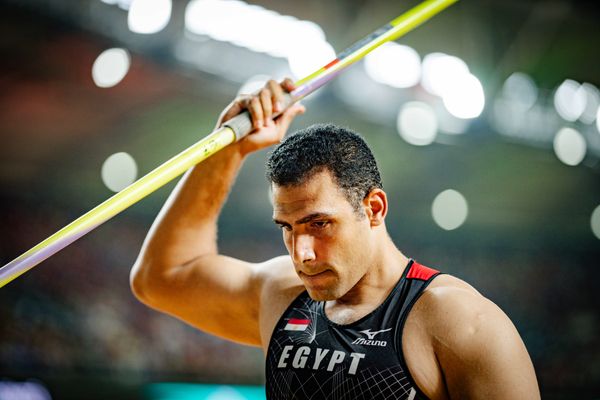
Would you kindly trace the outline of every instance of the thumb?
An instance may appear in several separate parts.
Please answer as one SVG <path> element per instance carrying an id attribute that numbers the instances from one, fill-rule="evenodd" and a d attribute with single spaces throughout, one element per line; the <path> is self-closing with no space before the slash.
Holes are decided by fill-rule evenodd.
<path id="1" fill-rule="evenodd" d="M 241 98 L 237 98 L 231 103 L 226 107 L 219 117 L 217 124 L 217 127 L 221 127 L 223 124 L 225 122 L 241 113 L 245 108 L 243 102 L 244 100 Z"/>

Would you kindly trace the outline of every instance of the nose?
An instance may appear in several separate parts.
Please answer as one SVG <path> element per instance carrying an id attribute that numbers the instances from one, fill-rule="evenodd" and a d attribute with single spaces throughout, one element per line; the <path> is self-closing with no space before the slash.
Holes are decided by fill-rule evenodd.
<path id="1" fill-rule="evenodd" d="M 304 263 L 316 260 L 316 255 L 314 250 L 314 246 L 313 239 L 310 235 L 303 234 L 299 234 L 294 236 L 293 243 L 293 258 L 296 263 Z"/>

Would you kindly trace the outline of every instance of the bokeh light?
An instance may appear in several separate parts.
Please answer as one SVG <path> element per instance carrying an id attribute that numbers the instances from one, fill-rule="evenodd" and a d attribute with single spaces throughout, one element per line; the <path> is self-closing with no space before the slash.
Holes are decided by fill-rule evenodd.
<path id="1" fill-rule="evenodd" d="M 239 17 L 240 12 L 236 12 L 239 3 L 231 1 L 205 0 L 191 0 L 186 7 L 185 16 L 185 26 L 187 30 L 193 33 L 201 35 L 207 35 L 217 40 L 227 40 L 230 35 L 238 35 L 237 30 L 228 30 L 226 25 L 222 22 L 229 21 L 234 28 L 236 27 L 235 23 Z"/>
<path id="2" fill-rule="evenodd" d="M 554 96 L 554 106 L 559 115 L 564 119 L 568 121 L 576 121 L 583 113 L 586 107 L 587 97 L 586 90 L 577 82 L 567 78 L 556 90 Z"/>
<path id="3" fill-rule="evenodd" d="M 276 33 L 276 29 L 286 29 L 281 26 L 287 22 L 291 24 L 297 19 L 291 18 L 286 21 L 277 13 L 259 6 L 249 6 L 242 2 L 234 2 L 230 4 L 237 4 L 235 11 L 227 12 L 237 16 L 237 22 L 234 27 L 232 21 L 222 21 L 220 25 L 223 32 L 229 34 L 229 36 L 221 36 L 220 40 L 226 40 L 240 46 L 246 47 L 252 51 L 265 53 L 273 55 L 274 52 L 278 56 L 286 56 L 280 53 L 281 47 L 279 37 Z M 248 25 L 252 20 L 253 26 Z"/>
<path id="4" fill-rule="evenodd" d="M 449 86 L 456 80 L 470 73 L 468 66 L 462 59 L 442 53 L 430 53 L 425 56 L 422 63 L 422 71 L 421 84 L 430 93 L 438 96 L 443 97 Z"/>
<path id="5" fill-rule="evenodd" d="M 587 146 L 584 137 L 576 129 L 566 127 L 561 129 L 560 129 L 554 137 L 553 146 L 555 153 L 559 160 L 565 164 L 571 166 L 576 166 L 583 160 L 586 154 Z"/>
<path id="6" fill-rule="evenodd" d="M 538 96 L 538 89 L 533 79 L 527 74 L 520 72 L 515 72 L 506 79 L 503 85 L 502 92 L 502 97 L 517 105 L 524 110 L 528 110 L 536 103 Z"/>
<path id="7" fill-rule="evenodd" d="M 464 196 L 456 190 L 451 189 L 447 189 L 437 195 L 434 200 L 432 206 L 432 215 L 434 220 L 438 226 L 445 230 L 453 230 L 458 228 L 465 222 L 468 215 L 468 205 Z"/>
<path id="8" fill-rule="evenodd" d="M 111 191 L 118 192 L 128 186 L 136 180 L 137 174 L 137 165 L 132 156 L 124 152 L 119 152 L 108 157 L 103 163 L 101 171 L 101 176 L 104 183 Z"/>
<path id="9" fill-rule="evenodd" d="M 444 105 L 450 114 L 458 118 L 467 119 L 477 118 L 482 112 L 485 106 L 485 95 L 481 84 L 477 77 L 472 74 L 457 76 L 457 77 L 450 82 L 442 96 Z"/>
<path id="10" fill-rule="evenodd" d="M 126 75 L 129 70 L 130 64 L 130 58 L 129 54 L 125 49 L 119 48 L 111 48 L 101 53 L 94 62 L 92 69 L 92 77 L 94 82 L 98 87 L 107 88 L 117 85 Z"/>
<path id="11" fill-rule="evenodd" d="M 470 119 L 478 117 L 484 109 L 485 103 L 485 96 L 482 85 L 478 78 L 471 73 L 466 63 L 461 59 L 457 57 L 442 53 L 430 53 L 424 57 L 422 65 L 422 73 L 421 84 L 427 91 L 443 99 L 443 103 L 449 113 L 458 118 L 466 119 Z"/>
<path id="12" fill-rule="evenodd" d="M 171 17 L 172 5 L 171 0 L 133 0 L 130 6 L 128 14 L 128 26 L 131 31 L 135 33 L 146 34 L 152 34 L 160 31 L 166 27 Z"/>
<path id="13" fill-rule="evenodd" d="M 120 8 L 124 10 L 129 10 L 131 3 L 135 0 L 100 0 L 103 2 L 109 4 L 117 5 Z"/>
<path id="14" fill-rule="evenodd" d="M 289 57 L 296 52 L 306 52 L 311 47 L 313 43 L 319 43 L 326 42 L 326 37 L 322 28 L 317 24 L 311 21 L 303 20 L 299 20 L 294 17 L 277 15 L 273 24 L 270 36 L 268 53 L 276 57 Z M 272 34 L 273 31 L 278 33 L 275 35 Z"/>
<path id="15" fill-rule="evenodd" d="M 308 47 L 296 51 L 289 56 L 288 59 L 290 69 L 295 78 L 299 79 L 303 78 L 316 71 L 335 59 L 336 55 L 335 51 L 331 45 L 325 41 L 313 43 L 313 47 L 309 49 Z"/>
<path id="16" fill-rule="evenodd" d="M 398 44 L 394 42 L 388 42 L 378 48 L 366 56 L 364 64 L 366 71 L 370 78 L 377 82 L 398 88 L 406 88 L 414 86 L 420 81 L 421 73 L 421 62 L 420 57 L 416 51 L 408 46 Z"/>
<path id="17" fill-rule="evenodd" d="M 426 103 L 413 101 L 405 104 L 400 109 L 397 120 L 397 126 L 398 132 L 403 139 L 410 144 L 418 146 L 430 145 L 435 140 L 438 130 L 438 123 L 436 115 L 432 108 Z"/>
<path id="18" fill-rule="evenodd" d="M 592 231 L 597 238 L 600 239 L 600 205 L 598 205 L 594 210 L 592 213 L 590 221 Z"/>
<path id="19" fill-rule="evenodd" d="M 586 94 L 586 105 L 579 119 L 582 122 L 586 124 L 592 124 L 597 118 L 597 111 L 600 106 L 600 93 L 599 89 L 595 86 L 589 83 L 584 83 L 580 86 Z"/>
<path id="20" fill-rule="evenodd" d="M 327 64 L 335 58 L 335 50 L 326 40 L 324 32 L 319 25 L 311 21 L 299 20 L 292 16 L 281 15 L 276 12 L 257 5 L 251 5 L 239 0 L 191 0 L 186 7 L 185 16 L 185 26 L 188 32 L 198 35 L 206 35 L 216 40 L 230 42 L 238 46 L 244 47 L 256 52 L 265 53 L 275 57 L 287 58 L 290 69 L 296 78 L 302 78 Z"/>
<path id="21" fill-rule="evenodd" d="M 32 380 L 31 381 L 19 382 L 11 381 L 2 379 L 0 382 L 0 400 L 51 400 L 52 398 L 48 390 L 41 382 Z"/>
<path id="22" fill-rule="evenodd" d="M 129 10 L 131 3 L 135 0 L 100 0 L 104 3 L 111 5 L 116 5 L 120 8 L 124 10 Z"/>

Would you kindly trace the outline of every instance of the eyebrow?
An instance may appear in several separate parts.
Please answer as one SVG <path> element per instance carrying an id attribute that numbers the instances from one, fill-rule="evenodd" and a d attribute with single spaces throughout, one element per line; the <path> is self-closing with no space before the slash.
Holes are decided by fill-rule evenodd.
<path id="1" fill-rule="evenodd" d="M 332 216 L 331 214 L 319 212 L 320 213 L 316 213 L 310 214 L 296 221 L 295 220 L 295 224 L 302 224 L 315 220 L 325 218 L 331 218 Z M 281 225 L 290 225 L 286 222 L 275 219 L 273 219 L 274 223 Z"/>

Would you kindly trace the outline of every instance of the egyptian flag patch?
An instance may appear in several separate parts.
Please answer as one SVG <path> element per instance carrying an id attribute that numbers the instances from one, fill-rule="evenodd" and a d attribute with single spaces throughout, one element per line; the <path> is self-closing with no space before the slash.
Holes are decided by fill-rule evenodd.
<path id="1" fill-rule="evenodd" d="M 289 331 L 305 331 L 308 327 L 310 324 L 311 320 L 309 319 L 298 319 L 292 318 L 290 319 L 289 319 L 284 329 L 284 330 Z"/>

